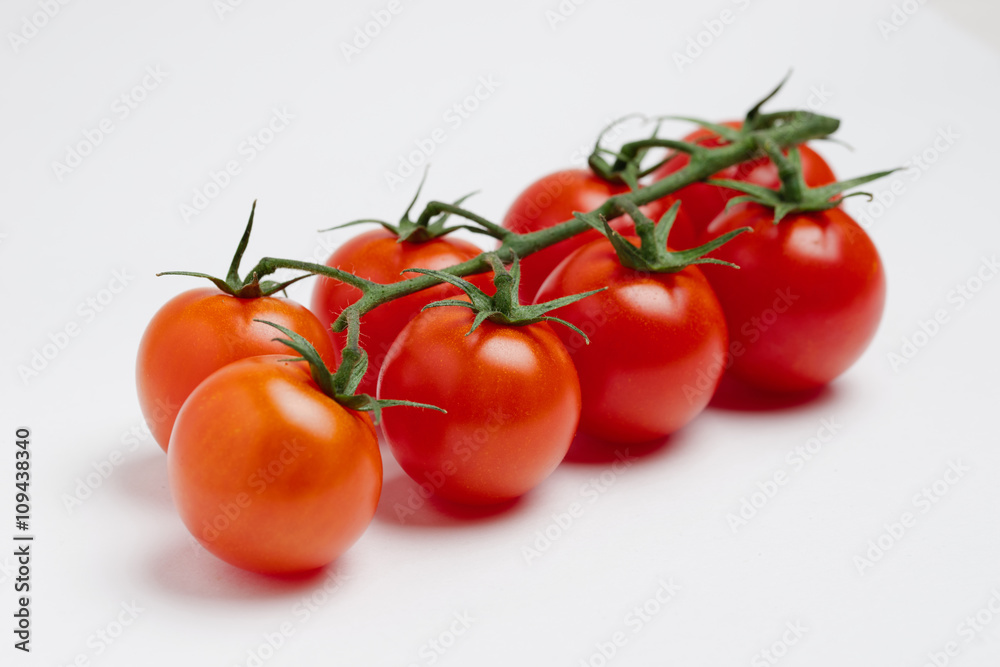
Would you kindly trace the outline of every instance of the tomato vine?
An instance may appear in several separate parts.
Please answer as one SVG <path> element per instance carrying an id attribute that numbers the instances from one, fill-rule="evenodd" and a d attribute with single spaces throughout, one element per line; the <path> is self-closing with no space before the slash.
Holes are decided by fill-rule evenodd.
<path id="1" fill-rule="evenodd" d="M 740 163 L 760 153 L 764 146 L 788 148 L 810 140 L 825 138 L 839 129 L 839 120 L 807 111 L 787 111 L 760 115 L 758 105 L 752 110 L 753 120 L 744 130 L 732 134 L 730 144 L 709 148 L 697 144 L 652 138 L 622 145 L 619 155 L 622 159 L 610 166 L 605 162 L 600 167 L 609 178 L 613 173 L 628 171 L 649 146 L 666 146 L 689 153 L 691 160 L 686 167 L 651 185 L 612 197 L 587 214 L 609 220 L 624 214 L 632 206 L 640 206 L 660 199 L 692 183 L 706 179 L 724 168 Z M 264 256 L 249 274 L 247 280 L 257 280 L 280 269 L 300 270 L 342 281 L 360 289 L 363 296 L 346 309 L 333 324 L 334 331 L 344 331 L 352 314 L 362 315 L 387 302 L 422 290 L 442 282 L 442 277 L 426 274 L 391 284 L 381 284 L 360 278 L 346 271 L 320 264 Z M 498 238 L 502 245 L 493 253 L 508 264 L 515 256 L 522 258 L 592 228 L 583 218 L 574 218 L 549 228 L 525 234 L 515 233 L 455 204 L 431 200 L 415 221 L 418 226 L 426 226 L 439 216 L 451 215 L 463 218 L 478 226 L 480 232 Z M 445 273 L 462 277 L 492 270 L 488 252 L 474 258 L 446 268 Z M 592 163 L 600 165 L 602 158 L 592 157 Z"/>

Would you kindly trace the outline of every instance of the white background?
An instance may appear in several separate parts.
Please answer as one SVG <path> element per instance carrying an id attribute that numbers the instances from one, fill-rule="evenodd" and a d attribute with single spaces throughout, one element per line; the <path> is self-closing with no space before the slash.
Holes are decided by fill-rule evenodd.
<path id="1" fill-rule="evenodd" d="M 220 17 L 211 0 L 164 3 L 72 1 L 17 50 L 8 41 L 39 8 L 36 1 L 4 0 L 0 54 L 0 263 L 7 304 L 2 322 L 0 538 L 12 545 L 14 430 L 27 425 L 33 432 L 32 654 L 13 650 L 13 547 L 0 549 L 1 663 L 37 665 L 253 665 L 363 665 L 601 665 L 600 647 L 622 632 L 612 665 L 762 665 L 761 650 L 794 638 L 780 665 L 922 665 L 954 641 L 952 665 L 984 667 L 1000 662 L 1000 583 L 997 332 L 1000 280 L 992 280 L 959 309 L 953 292 L 1000 250 L 996 202 L 1000 61 L 997 24 L 973 18 L 968 32 L 932 6 L 911 1 L 899 29 L 886 33 L 892 2 L 655 2 L 591 0 L 550 26 L 559 2 L 401 2 L 402 11 L 349 63 L 341 48 L 385 3 L 245 2 Z M 171 507 L 163 452 L 143 432 L 133 381 L 135 351 L 146 321 L 171 295 L 198 284 L 194 279 L 153 277 L 162 269 L 224 273 L 254 197 L 260 200 L 246 267 L 262 255 L 323 259 L 349 232 L 319 235 L 315 230 L 358 217 L 397 218 L 420 178 L 411 176 L 392 192 L 384 177 L 438 126 L 448 137 L 434 152 L 426 196 L 447 200 L 480 189 L 470 206 L 494 220 L 529 181 L 573 162 L 607 120 L 635 111 L 737 118 L 792 67 L 795 75 L 771 109 L 818 104 L 818 111 L 844 119 L 839 136 L 855 150 L 827 142 L 818 148 L 844 178 L 898 165 L 922 154 L 934 162 L 873 184 L 876 192 L 898 191 L 887 207 L 851 200 L 882 253 L 890 285 L 885 317 L 870 350 L 848 373 L 811 402 L 752 410 L 717 405 L 616 476 L 607 462 L 566 462 L 544 485 L 504 512 L 470 518 L 428 504 L 402 525 L 392 508 L 416 488 L 388 457 L 382 506 L 369 530 L 352 550 L 318 576 L 288 581 L 245 574 L 217 560 L 194 543 Z M 179 212 L 229 159 L 241 163 L 240 174 L 190 222 Z M 52 167 L 107 117 L 115 129 L 61 181 Z M 726 519 L 779 470 L 790 478 L 738 531 Z M 948 320 L 908 363 L 894 369 L 888 359 L 940 309 Z M 295 119 L 248 163 L 239 145 L 266 125 L 276 108 Z M 80 330 L 37 375 L 23 380 L 18 370 L 70 323 Z M 835 437 L 799 470 L 785 456 L 815 436 L 824 418 L 839 425 Z M 585 511 L 530 563 L 523 552 L 576 501 Z M 869 568 L 856 561 L 907 511 L 917 521 Z M 458 127 L 443 115 L 475 91 L 481 76 L 500 84 Z M 115 101 L 143 83 L 147 66 L 167 75 L 124 120 Z M 913 497 L 944 476 L 953 462 L 969 469 L 926 511 Z M 65 503 L 117 451 L 123 460 L 71 511 Z M 91 316 L 81 303 L 102 297 L 116 271 L 132 276 L 125 288 Z M 123 604 L 142 609 L 110 646 L 96 633 L 116 628 Z M 683 68 L 673 58 L 701 33 L 707 47 Z M 725 9 L 734 19 L 714 38 L 705 27 Z M 583 489 L 603 474 L 614 483 L 593 496 Z M 663 581 L 680 588 L 666 604 L 655 601 Z M 265 643 L 283 628 L 292 632 L 275 652 Z M 311 285 L 302 282 L 292 295 L 307 301 Z M 979 612 L 983 628 L 960 625 Z M 432 651 L 432 640 L 452 645 L 443 654 Z M 653 610 L 639 623 L 633 607 Z"/>

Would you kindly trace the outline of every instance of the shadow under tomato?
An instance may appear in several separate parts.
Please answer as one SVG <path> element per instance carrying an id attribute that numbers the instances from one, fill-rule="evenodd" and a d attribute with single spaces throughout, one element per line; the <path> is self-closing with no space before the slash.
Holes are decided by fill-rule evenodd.
<path id="1" fill-rule="evenodd" d="M 288 597 L 299 597 L 303 594 L 323 588 L 330 594 L 344 577 L 343 557 L 327 566 L 304 572 L 291 574 L 261 574 L 240 569 L 219 559 L 206 550 L 192 537 L 156 557 L 149 565 L 151 578 L 165 590 L 182 597 L 205 599 L 234 600 Z"/>
<path id="2" fill-rule="evenodd" d="M 168 482 L 166 454 L 153 444 L 153 448 L 144 447 L 135 452 L 127 452 L 123 454 L 124 460 L 118 465 L 108 481 L 110 487 L 134 500 L 156 508 L 173 512 L 174 510 Z"/>
<path id="3" fill-rule="evenodd" d="M 449 501 L 429 493 L 403 472 L 384 481 L 375 520 L 388 525 L 405 527 L 444 528 L 459 526 L 475 522 L 484 522 L 503 519 L 516 513 L 526 506 L 525 497 L 487 506 L 466 505 Z"/>
<path id="4" fill-rule="evenodd" d="M 790 411 L 800 407 L 821 405 L 834 399 L 837 393 L 835 387 L 829 384 L 814 389 L 791 393 L 773 393 L 751 387 L 727 375 L 724 375 L 708 407 L 712 409 L 741 412 Z"/>
<path id="5" fill-rule="evenodd" d="M 673 434 L 649 441 L 637 443 L 613 443 L 601 440 L 582 433 L 577 433 L 563 461 L 563 465 L 607 465 L 626 457 L 630 460 L 648 458 L 674 450 L 683 439 L 679 433 Z"/>

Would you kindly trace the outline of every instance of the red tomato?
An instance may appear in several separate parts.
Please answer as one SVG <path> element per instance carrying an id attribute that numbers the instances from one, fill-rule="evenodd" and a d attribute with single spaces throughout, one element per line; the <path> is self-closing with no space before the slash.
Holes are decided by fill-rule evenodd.
<path id="1" fill-rule="evenodd" d="M 719 266 L 705 265 L 703 269 L 724 308 L 731 342 L 731 374 L 751 385 L 773 391 L 794 391 L 819 387 L 840 375 L 861 355 L 873 337 L 882 314 L 885 297 L 885 278 L 879 254 L 863 229 L 839 207 L 820 212 L 790 214 L 774 225 L 772 209 L 756 204 L 739 204 L 713 221 L 703 235 L 704 240 L 743 226 L 751 226 L 754 232 L 742 234 L 714 252 L 712 256 L 741 266 L 739 272 Z"/>
<path id="2" fill-rule="evenodd" d="M 579 327 L 591 339 L 588 346 L 580 335 L 566 327 L 556 327 L 556 332 L 570 352 L 579 376 L 582 391 L 581 431 L 610 442 L 642 442 L 670 434 L 688 423 L 707 405 L 722 374 L 727 342 L 725 323 L 721 307 L 702 273 L 693 265 L 673 274 L 641 272 L 622 266 L 611 244 L 603 239 L 580 248 L 556 268 L 543 285 L 536 299 L 537 303 L 607 286 L 606 290 L 561 308 L 553 314 Z"/>
<path id="3" fill-rule="evenodd" d="M 528 233 L 550 227 L 573 218 L 573 212 L 589 212 L 599 207 L 612 196 L 629 192 L 629 188 L 623 184 L 615 184 L 604 180 L 588 169 L 571 169 L 553 173 L 538 180 L 521 193 L 511 206 L 502 223 L 504 227 L 518 233 Z M 603 237 L 597 230 L 590 230 L 537 252 L 521 260 L 520 298 L 523 303 L 531 303 L 544 280 L 559 263 L 576 249 Z M 624 234 L 634 233 L 634 224 L 628 216 L 621 216 L 611 222 L 611 227 Z M 656 211 L 665 212 L 674 201 L 672 195 L 656 202 Z M 655 204 L 651 204 L 641 209 L 648 214 Z"/>
<path id="4" fill-rule="evenodd" d="M 671 233 L 671 246 L 684 249 L 697 245 L 701 233 L 715 217 L 723 211 L 729 200 L 742 194 L 738 191 L 699 182 L 680 189 L 672 195 L 682 200 L 682 210 L 687 214 L 687 219 L 678 218 Z M 781 187 L 776 166 L 768 157 L 763 157 L 738 164 L 714 174 L 713 178 L 742 181 L 776 190 Z M 831 169 L 822 157 L 804 144 L 799 146 L 803 176 L 807 185 L 814 187 L 833 183 L 836 179 Z M 695 143 L 710 148 L 727 144 L 711 130 L 700 128 L 684 137 L 684 141 Z M 681 153 L 653 173 L 653 180 L 659 180 L 687 166 L 691 160 L 687 154 Z M 660 199 L 651 213 L 660 215 L 668 209 L 671 203 Z M 737 129 L 742 128 L 742 121 L 728 121 L 720 124 Z"/>
<path id="5" fill-rule="evenodd" d="M 379 381 L 379 396 L 417 400 L 444 408 L 448 413 L 401 407 L 383 413 L 382 430 L 397 460 L 409 476 L 421 484 L 430 484 L 442 498 L 464 503 L 489 504 L 519 497 L 543 481 L 559 465 L 570 445 L 580 414 L 580 386 L 569 356 L 547 323 L 505 327 L 486 320 L 468 336 L 475 314 L 463 307 L 435 307 L 420 314 L 402 331 L 384 363 Z"/>
<path id="6" fill-rule="evenodd" d="M 338 248 L 325 264 L 382 284 L 392 283 L 411 278 L 417 274 L 400 275 L 407 268 L 441 269 L 477 257 L 483 251 L 473 244 L 456 238 L 441 237 L 424 242 L 398 242 L 395 234 L 380 228 L 354 237 Z M 406 324 L 416 316 L 424 306 L 433 301 L 454 297 L 462 292 L 449 284 L 442 284 L 387 303 L 361 317 L 361 345 L 369 355 L 369 368 L 356 393 L 375 395 L 379 370 L 396 337 Z M 343 309 L 361 297 L 359 289 L 336 280 L 319 276 L 313 294 L 310 308 L 327 328 L 339 315 Z M 493 274 L 482 274 L 468 279 L 482 289 L 488 289 Z M 341 350 L 346 342 L 346 332 L 330 332 L 335 348 Z"/>
<path id="7" fill-rule="evenodd" d="M 214 373 L 196 388 L 179 413 L 168 451 L 168 469 L 171 492 L 183 522 L 195 538 L 211 553 L 237 567 L 264 573 L 298 572 L 319 568 L 334 560 L 356 541 L 373 518 L 381 490 L 382 468 L 375 429 L 367 415 L 344 408 L 321 392 L 304 362 L 287 362 L 288 354 L 256 357 L 235 362 Z"/>
<path id="8" fill-rule="evenodd" d="M 325 362 L 335 366 L 338 357 L 323 326 L 309 310 L 294 301 L 276 297 L 243 299 L 228 295 L 213 286 L 187 291 L 171 299 L 154 315 L 140 342 L 136 368 L 137 391 L 142 413 L 157 443 L 166 451 L 176 416 L 189 394 L 211 373 L 236 360 L 258 355 L 286 353 L 289 349 L 274 340 L 277 330 L 253 319 L 269 320 L 298 332 L 313 344 Z"/>

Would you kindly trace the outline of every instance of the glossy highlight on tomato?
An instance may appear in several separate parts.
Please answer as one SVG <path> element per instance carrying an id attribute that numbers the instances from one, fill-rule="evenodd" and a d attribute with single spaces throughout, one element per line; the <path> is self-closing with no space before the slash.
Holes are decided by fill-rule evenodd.
<path id="1" fill-rule="evenodd" d="M 706 407 L 722 374 L 727 344 L 725 321 L 720 305 L 701 271 L 693 265 L 674 273 L 652 273 L 623 266 L 609 241 L 601 239 L 584 246 L 565 259 L 546 280 L 535 299 L 540 302 L 607 286 L 606 290 L 559 309 L 553 314 L 575 325 L 589 337 L 589 344 L 577 333 L 563 326 L 555 331 L 570 352 L 580 380 L 582 395 L 580 431 L 607 441 L 619 443 L 647 441 L 674 433 Z"/>
<path id="2" fill-rule="evenodd" d="M 305 362 L 289 362 L 286 354 L 254 357 L 236 362 L 212 374 L 191 394 L 178 415 L 167 455 L 170 490 L 181 518 L 193 536 L 211 553 L 237 567 L 263 573 L 289 573 L 317 569 L 335 560 L 357 540 L 373 518 L 381 490 L 382 466 L 374 427 L 368 415 L 345 408 L 321 392 Z"/>
<path id="3" fill-rule="evenodd" d="M 475 315 L 466 308 L 450 306 L 425 310 L 405 328 L 384 363 L 379 381 L 379 396 L 416 400 L 444 408 L 447 414 L 401 406 L 383 414 L 382 429 L 396 459 L 407 474 L 420 484 L 430 483 L 439 497 L 462 503 L 491 504 L 517 498 L 541 483 L 559 465 L 570 445 L 580 416 L 580 386 L 570 358 L 547 322 L 519 326 L 500 325 L 487 320 L 469 334 Z"/>
<path id="4" fill-rule="evenodd" d="M 724 308 L 731 341 L 729 373 L 751 386 L 777 392 L 792 392 L 817 388 L 840 376 L 864 352 L 877 330 L 885 302 L 886 284 L 881 258 L 866 232 L 840 207 L 818 212 L 791 213 L 775 225 L 773 210 L 760 204 L 742 203 L 715 219 L 705 232 L 703 239 L 745 226 L 751 226 L 754 232 L 742 234 L 714 252 L 712 256 L 740 265 L 740 271 L 728 271 L 726 267 L 706 265 L 703 269 Z"/>

